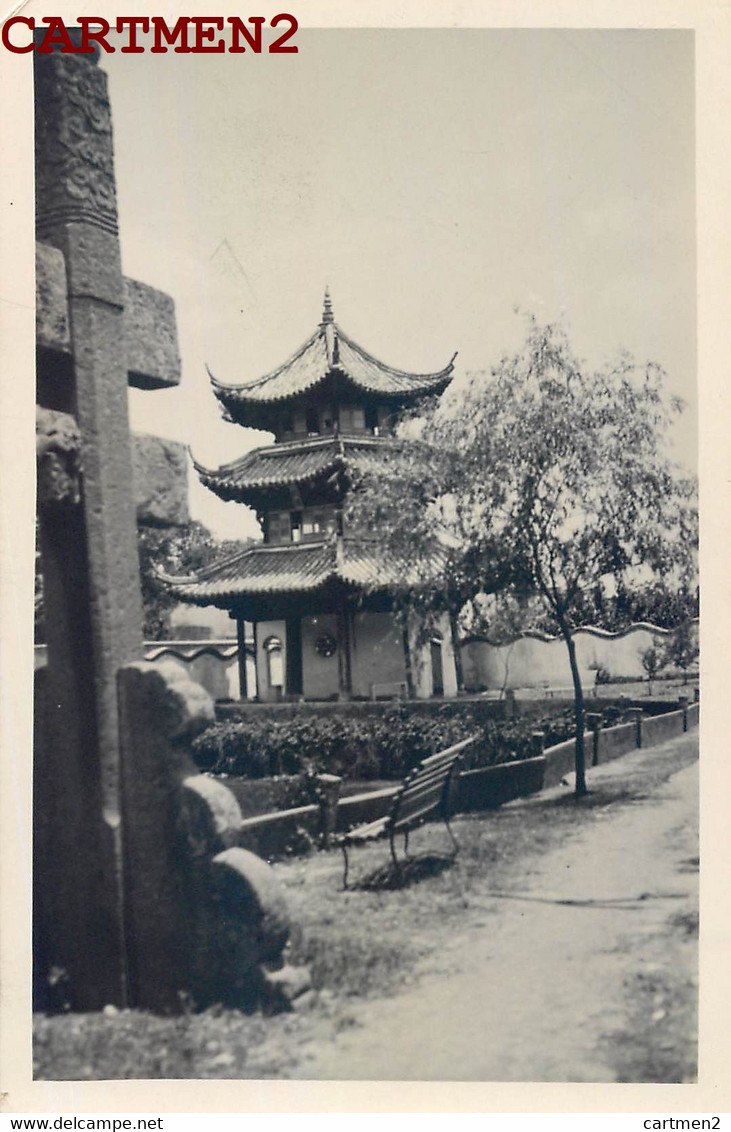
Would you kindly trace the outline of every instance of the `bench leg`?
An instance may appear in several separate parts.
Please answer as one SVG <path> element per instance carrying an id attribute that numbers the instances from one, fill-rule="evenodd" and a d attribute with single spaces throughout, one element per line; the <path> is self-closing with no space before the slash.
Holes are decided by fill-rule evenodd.
<path id="1" fill-rule="evenodd" d="M 346 846 L 343 844 L 341 844 L 341 849 L 343 853 L 344 859 L 343 888 L 343 889 L 347 889 L 348 885 L 347 883 L 348 879 L 349 864 Z"/>
<path id="2" fill-rule="evenodd" d="M 407 829 L 404 834 L 404 856 L 408 858 L 409 831 Z"/>
<path id="3" fill-rule="evenodd" d="M 393 863 L 396 870 L 399 874 L 401 871 L 401 867 L 396 854 L 394 842 L 394 835 L 392 832 L 389 839 L 390 847 L 390 852 Z"/>
<path id="4" fill-rule="evenodd" d="M 454 857 L 458 854 L 460 848 L 451 828 L 449 821 L 445 818 L 445 824 L 451 840 L 454 850 Z"/>

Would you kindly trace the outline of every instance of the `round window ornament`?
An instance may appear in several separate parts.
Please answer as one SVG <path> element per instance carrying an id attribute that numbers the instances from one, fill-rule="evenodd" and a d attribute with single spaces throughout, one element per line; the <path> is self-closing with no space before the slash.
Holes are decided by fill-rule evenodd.
<path id="1" fill-rule="evenodd" d="M 331 657 L 335 654 L 337 647 L 337 643 L 334 637 L 328 633 L 323 633 L 316 638 L 315 645 L 315 649 L 318 655 L 325 658 Z"/>

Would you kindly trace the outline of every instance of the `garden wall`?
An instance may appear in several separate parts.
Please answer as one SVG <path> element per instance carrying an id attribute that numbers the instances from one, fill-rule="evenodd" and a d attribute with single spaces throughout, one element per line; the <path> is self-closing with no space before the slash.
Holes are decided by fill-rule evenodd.
<path id="1" fill-rule="evenodd" d="M 145 641 L 144 646 L 144 659 L 159 664 L 172 660 L 191 680 L 202 685 L 214 700 L 237 700 L 240 693 L 237 643 L 227 638 L 209 640 L 193 639 L 179 639 L 163 641 Z M 34 648 L 34 666 L 36 670 L 47 664 L 47 645 L 37 643 Z M 247 679 L 249 689 L 255 687 L 255 673 L 253 656 L 247 655 Z"/>
<path id="2" fill-rule="evenodd" d="M 571 688 L 572 680 L 566 647 L 562 638 L 536 632 L 526 632 L 507 644 L 495 644 L 485 637 L 468 638 L 462 645 L 462 655 L 465 685 L 470 688 L 511 689 L 547 686 Z M 645 675 L 641 659 L 643 653 L 652 646 L 665 647 L 673 631 L 645 623 L 637 623 L 622 631 L 613 632 L 593 627 L 579 628 L 574 634 L 577 660 L 583 685 L 592 686 L 597 668 L 602 667 L 616 677 L 643 679 Z M 696 619 L 695 630 L 697 634 L 698 624 Z"/>

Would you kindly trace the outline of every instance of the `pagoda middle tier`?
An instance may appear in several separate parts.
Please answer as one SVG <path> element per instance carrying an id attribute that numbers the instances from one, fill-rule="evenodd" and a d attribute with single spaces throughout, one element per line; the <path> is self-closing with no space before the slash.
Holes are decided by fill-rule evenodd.
<path id="1" fill-rule="evenodd" d="M 257 449 L 232 462 L 217 469 L 208 469 L 193 459 L 195 469 L 202 483 L 223 500 L 241 502 L 260 512 L 265 506 L 307 505 L 321 501 L 338 502 L 345 488 L 349 470 L 364 474 L 380 470 L 384 456 L 396 442 L 393 437 L 357 436 L 338 434 L 277 443 Z"/>

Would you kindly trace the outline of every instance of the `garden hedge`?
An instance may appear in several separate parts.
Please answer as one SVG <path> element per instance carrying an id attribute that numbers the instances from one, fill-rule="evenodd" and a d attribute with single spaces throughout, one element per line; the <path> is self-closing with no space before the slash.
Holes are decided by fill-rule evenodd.
<path id="1" fill-rule="evenodd" d="M 193 756 L 201 770 L 258 780 L 269 776 L 332 773 L 347 779 L 368 780 L 375 779 L 398 780 L 423 758 L 478 732 L 482 740 L 474 754 L 465 757 L 462 769 L 473 769 L 531 756 L 531 733 L 537 729 L 545 731 L 545 746 L 551 746 L 574 736 L 573 710 L 565 708 L 556 713 L 504 721 L 476 720 L 467 702 L 461 712 L 446 711 L 427 716 L 402 704 L 390 705 L 376 717 L 351 717 L 304 714 L 283 719 L 264 714 L 239 720 L 227 720 L 212 725 L 193 743 Z M 605 727 L 623 721 L 625 705 L 602 704 Z"/>

